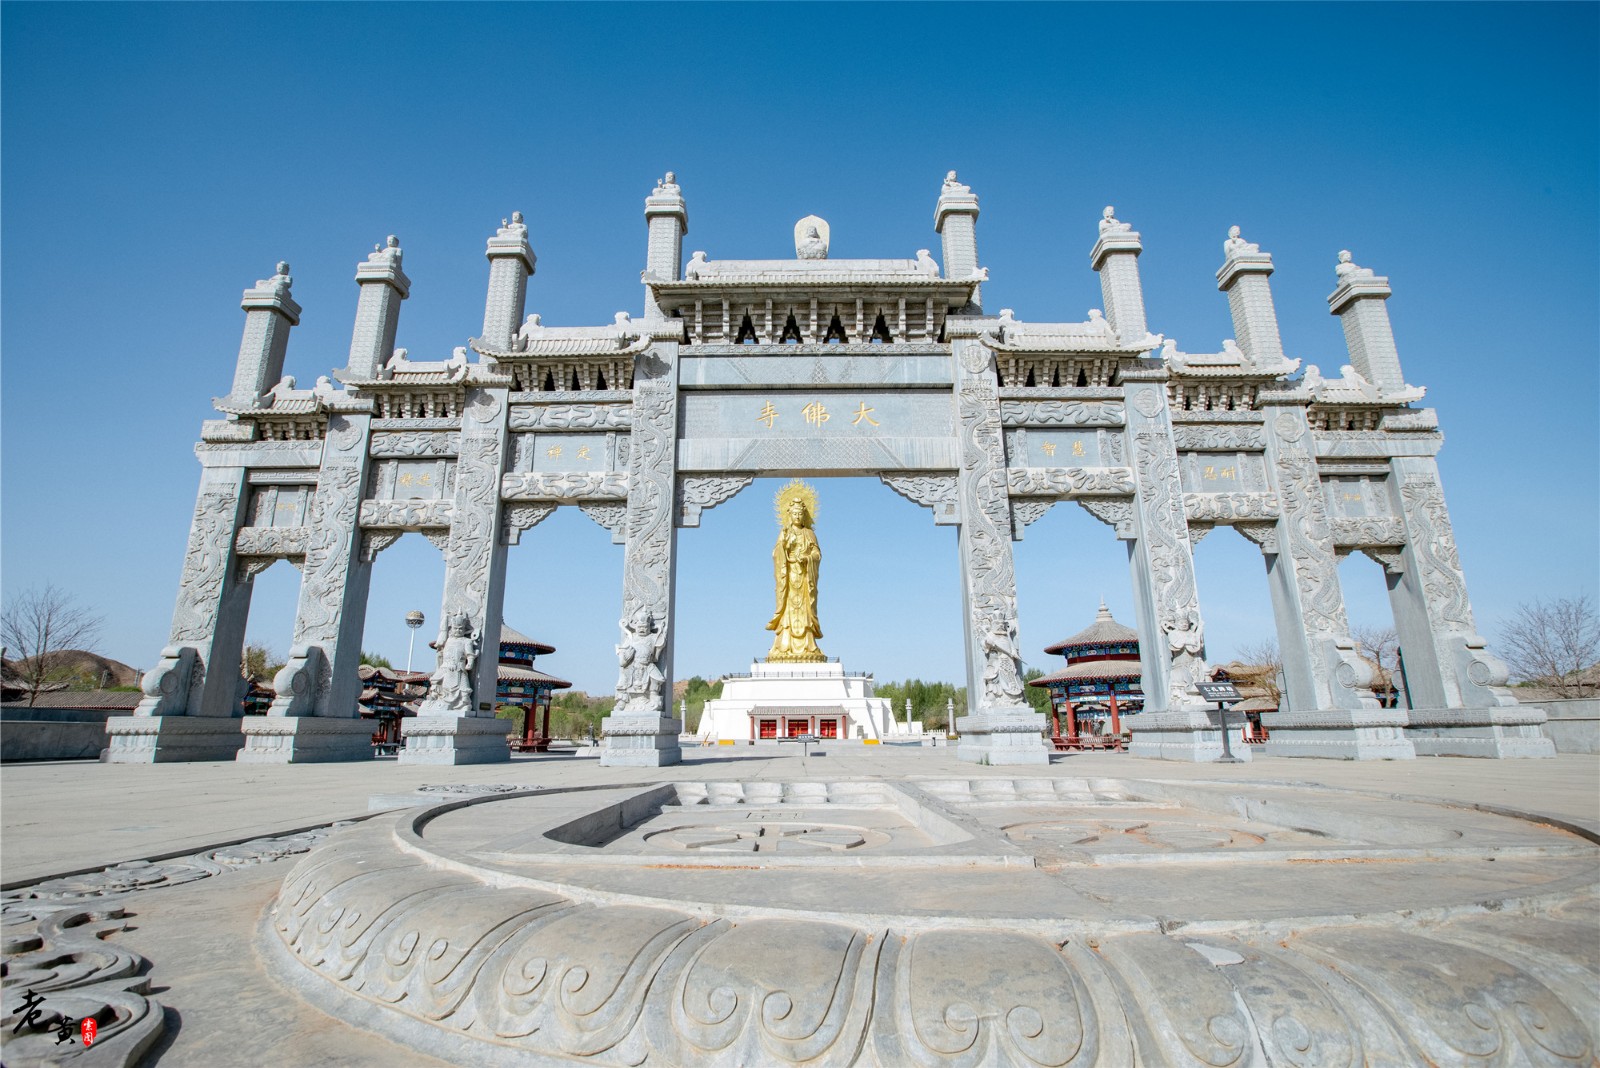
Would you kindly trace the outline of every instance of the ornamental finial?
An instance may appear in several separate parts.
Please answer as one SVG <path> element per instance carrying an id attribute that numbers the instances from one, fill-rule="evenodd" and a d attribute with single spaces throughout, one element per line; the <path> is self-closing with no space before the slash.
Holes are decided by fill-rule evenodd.
<path id="1" fill-rule="evenodd" d="M 1099 231 L 1103 234 L 1109 232 L 1126 232 L 1131 230 L 1130 224 L 1118 221 L 1115 217 L 1115 208 L 1108 204 L 1104 209 L 1102 218 L 1099 223 Z"/>
<path id="2" fill-rule="evenodd" d="M 1232 225 L 1228 231 L 1228 238 L 1224 244 L 1225 258 L 1231 259 L 1241 255 L 1259 253 L 1260 249 L 1258 244 L 1245 241 L 1241 236 L 1241 228 L 1237 225 Z"/>
<path id="3" fill-rule="evenodd" d="M 1354 278 L 1372 278 L 1374 273 L 1371 269 L 1361 267 L 1353 262 L 1352 255 L 1349 250 L 1340 250 L 1338 257 L 1338 263 L 1335 269 L 1336 275 L 1341 282 Z"/>

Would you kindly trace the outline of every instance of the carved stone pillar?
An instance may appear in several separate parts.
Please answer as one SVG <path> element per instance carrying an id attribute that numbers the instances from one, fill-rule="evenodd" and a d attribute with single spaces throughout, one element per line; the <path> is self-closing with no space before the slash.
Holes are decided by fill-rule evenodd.
<path id="1" fill-rule="evenodd" d="M 508 380 L 479 375 L 469 380 L 463 412 L 451 526 L 444 554 L 446 570 L 440 617 L 439 645 L 442 657 L 454 621 L 463 618 L 477 649 L 468 690 L 459 700 L 443 701 L 437 689 L 431 691 L 418 716 L 402 722 L 406 744 L 397 757 L 404 764 L 465 764 L 509 761 L 508 724 L 495 716 L 499 640 L 502 616 L 507 547 L 502 536 L 501 482 L 508 450 Z"/>
<path id="2" fill-rule="evenodd" d="M 1403 375 L 1385 302 L 1391 294 L 1388 278 L 1376 276 L 1372 270 L 1354 265 L 1349 251 L 1341 251 L 1336 272 L 1339 282 L 1335 292 L 1328 297 L 1330 312 L 1340 318 L 1353 367 L 1373 385 L 1386 392 L 1404 389 Z"/>
<path id="3" fill-rule="evenodd" d="M 236 363 L 236 372 L 229 398 L 232 404 L 242 407 L 253 407 L 262 394 L 280 381 L 290 330 L 299 321 L 301 309 L 290 294 L 292 283 L 287 262 L 279 262 L 275 277 L 257 282 L 253 288 L 244 291 L 241 306 L 246 313 L 246 322 Z"/>
<path id="4" fill-rule="evenodd" d="M 1134 734 L 1130 751 L 1140 756 L 1191 761 L 1212 761 L 1223 754 L 1219 714 L 1196 695 L 1193 683 L 1203 680 L 1205 652 L 1203 628 L 1166 389 L 1166 369 L 1124 369 L 1128 442 L 1133 461 L 1136 492 L 1132 502 L 1134 538 L 1128 542 L 1136 621 L 1140 636 L 1142 685 L 1145 696 L 1144 711 L 1126 721 Z M 1240 733 L 1233 753 L 1245 760 L 1250 756 L 1237 723 L 1230 728 Z"/>
<path id="5" fill-rule="evenodd" d="M 945 278 L 955 280 L 965 280 L 979 275 L 979 263 L 976 247 L 976 223 L 979 213 L 978 199 L 968 186 L 957 181 L 952 170 L 944 182 L 936 207 L 935 228 L 941 235 Z M 981 313 L 980 287 L 974 287 L 971 301 L 964 310 L 970 314 Z"/>
<path id="6" fill-rule="evenodd" d="M 675 498 L 678 397 L 678 344 L 662 339 L 636 361 L 631 437 L 623 599 L 618 650 L 619 674 L 615 708 L 601 724 L 605 736 L 599 762 L 604 766 L 662 766 L 681 763 L 680 722 L 671 716 L 676 539 Z"/>
<path id="7" fill-rule="evenodd" d="M 1124 344 L 1141 344 L 1147 333 L 1146 318 L 1137 258 L 1143 249 L 1140 234 L 1114 218 L 1113 209 L 1107 206 L 1101 223 L 1099 236 L 1091 252 L 1091 267 L 1099 274 L 1105 317 Z"/>
<path id="8" fill-rule="evenodd" d="M 348 380 L 366 380 L 376 377 L 377 371 L 387 363 L 393 354 L 398 326 L 400 302 L 409 296 L 409 280 L 401 268 L 403 254 L 396 237 L 391 235 L 386 245 L 375 250 L 357 267 L 356 278 L 360 294 L 347 367 L 339 374 Z"/>
<path id="9" fill-rule="evenodd" d="M 360 719 L 358 674 L 371 564 L 363 559 L 358 514 L 367 476 L 371 416 L 363 413 L 339 413 L 329 417 L 317 487 L 307 521 L 309 532 L 289 659 L 273 680 L 275 695 L 266 717 L 250 717 L 244 724 L 245 746 L 236 756 L 243 763 L 279 763 L 371 759 L 371 725 Z"/>
<path id="10" fill-rule="evenodd" d="M 1350 635 L 1337 572 L 1337 556 L 1314 454 L 1313 439 L 1306 414 L 1310 393 L 1282 391 L 1260 394 L 1265 418 L 1265 456 L 1269 483 L 1276 491 L 1281 507 L 1270 549 L 1263 545 L 1285 682 L 1280 709 L 1261 718 L 1270 735 L 1262 755 L 1378 759 L 1411 759 L 1416 753 L 1403 734 L 1405 712 L 1381 707 L 1371 691 L 1372 667 L 1357 655 Z"/>
<path id="11" fill-rule="evenodd" d="M 1283 360 L 1283 349 L 1268 278 L 1274 270 L 1270 254 L 1261 252 L 1257 245 L 1243 241 L 1236 226 L 1230 228 L 1228 240 L 1224 243 L 1225 261 L 1217 273 L 1218 288 L 1227 295 L 1237 341 L 1241 350 L 1258 366 L 1272 366 Z"/>
<path id="12" fill-rule="evenodd" d="M 107 722 L 110 763 L 143 763 L 231 759 L 243 743 L 240 727 L 241 678 L 239 666 L 251 592 L 249 578 L 241 579 L 234 542 L 246 516 L 245 469 L 237 467 L 205 467 L 202 476 L 181 576 L 169 639 L 158 663 L 142 680 L 143 696 L 133 715 L 112 717 Z"/>
<path id="13" fill-rule="evenodd" d="M 1408 734 L 1418 754 L 1502 757 L 1553 757 L 1554 746 L 1540 728 L 1547 718 L 1543 709 L 1518 704 L 1505 685 L 1508 673 L 1505 664 L 1487 650 L 1485 641 L 1476 630 L 1435 460 L 1431 457 L 1395 457 L 1391 462 L 1394 511 L 1402 517 L 1406 534 L 1400 573 L 1389 575 L 1390 596 L 1413 707 L 1408 713 Z"/>
<path id="14" fill-rule="evenodd" d="M 482 333 L 479 343 L 490 349 L 503 352 L 509 349 L 520 325 L 525 305 L 527 279 L 535 272 L 536 258 L 528 242 L 528 231 L 521 212 L 514 212 L 509 222 L 504 223 L 487 243 L 486 256 L 490 262 L 490 274 Z"/>
<path id="15" fill-rule="evenodd" d="M 1049 758 L 1043 735 L 1046 717 L 1032 710 L 1025 699 L 1017 643 L 1016 602 L 1006 464 L 993 353 L 974 338 L 957 338 L 952 342 L 957 376 L 955 396 L 961 466 L 957 474 L 959 531 L 967 669 L 968 715 L 957 718 L 958 759 L 989 765 L 1048 764 Z"/>
<path id="16" fill-rule="evenodd" d="M 684 198 L 672 172 L 668 172 L 645 201 L 645 214 L 648 230 L 648 242 L 646 271 L 658 278 L 669 282 L 681 279 L 683 238 L 687 233 L 687 212 Z M 647 291 L 647 312 L 650 318 L 660 318 L 660 311 Z"/>

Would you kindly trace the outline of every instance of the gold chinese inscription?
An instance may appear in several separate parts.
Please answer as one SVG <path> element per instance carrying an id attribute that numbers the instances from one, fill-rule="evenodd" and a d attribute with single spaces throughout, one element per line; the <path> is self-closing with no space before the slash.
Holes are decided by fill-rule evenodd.
<path id="1" fill-rule="evenodd" d="M 818 585 L 821 552 L 813 527 L 816 510 L 815 489 L 797 479 L 784 487 L 774 499 L 780 530 L 773 554 L 776 600 L 775 613 L 765 628 L 776 633 L 766 661 L 770 663 L 822 663 L 826 658 L 816 643 L 822 636 L 818 614 Z"/>
<path id="2" fill-rule="evenodd" d="M 829 420 L 830 416 L 825 406 L 818 402 L 813 402 L 802 408 L 802 415 L 808 424 L 819 426 Z"/>

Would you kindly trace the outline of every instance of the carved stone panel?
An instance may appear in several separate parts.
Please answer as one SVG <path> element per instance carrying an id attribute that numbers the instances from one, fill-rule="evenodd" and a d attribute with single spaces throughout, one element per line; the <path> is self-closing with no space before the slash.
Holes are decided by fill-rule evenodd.
<path id="1" fill-rule="evenodd" d="M 505 474 L 501 479 L 501 496 L 508 501 L 528 501 L 543 500 L 571 503 L 586 500 L 626 500 L 628 496 L 628 473 L 620 472 L 583 472 L 551 473 L 518 472 Z"/>
<path id="2" fill-rule="evenodd" d="M 683 527 L 699 527 L 702 512 L 728 500 L 754 481 L 754 475 L 687 475 L 680 477 L 678 486 L 677 523 Z"/>
<path id="3" fill-rule="evenodd" d="M 1241 520 L 1276 518 L 1279 513 L 1279 504 L 1274 495 L 1263 493 L 1185 493 L 1184 498 L 1184 509 L 1192 531 L 1195 522 L 1216 523 L 1229 523 Z"/>
<path id="4" fill-rule="evenodd" d="M 1134 479 L 1132 470 L 1124 468 L 1044 467 L 1040 468 L 1011 468 L 1005 471 L 1008 491 L 1012 496 L 1047 496 L 1057 499 L 1067 499 L 1091 495 L 1114 496 L 1128 496 L 1134 492 Z"/>
<path id="5" fill-rule="evenodd" d="M 955 525 L 960 523 L 961 517 L 957 487 L 957 477 L 953 474 L 907 475 L 880 473 L 879 478 L 891 490 L 908 500 L 933 511 L 935 525 Z"/>

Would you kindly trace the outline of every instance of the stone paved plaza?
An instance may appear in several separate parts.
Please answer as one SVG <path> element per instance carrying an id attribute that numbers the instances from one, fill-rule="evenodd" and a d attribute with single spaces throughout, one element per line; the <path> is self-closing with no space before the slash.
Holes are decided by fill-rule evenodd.
<path id="1" fill-rule="evenodd" d="M 74 1063 L 249 1064 L 797 1063 L 928 1064 L 1592 1064 L 1600 1023 L 1600 761 L 1583 754 L 1530 762 L 1437 758 L 1378 763 L 1259 758 L 1246 765 L 1191 765 L 1112 753 L 1058 756 L 1045 768 L 973 767 L 948 747 L 842 744 L 686 748 L 680 766 L 626 768 L 559 753 L 494 766 L 286 765 L 44 763 L 8 766 L 3 781 L 8 986 L 6 1065 L 46 1063 L 49 1035 L 10 1037 L 16 976 L 38 978 L 47 1011 L 102 1015 L 102 1042 Z M 418 807 L 370 813 L 373 801 Z"/>

